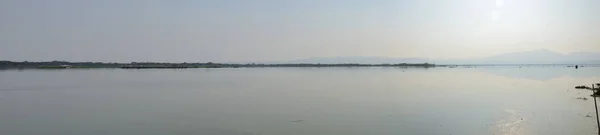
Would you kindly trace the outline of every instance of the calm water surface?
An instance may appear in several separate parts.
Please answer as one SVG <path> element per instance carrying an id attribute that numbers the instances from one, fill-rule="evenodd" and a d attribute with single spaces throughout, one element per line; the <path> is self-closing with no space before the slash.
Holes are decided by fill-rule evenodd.
<path id="1" fill-rule="evenodd" d="M 97 69 L 81 70 L 0 70 L 0 131 L 2 135 L 197 135 L 393 135 L 401 134 L 478 135 L 488 134 L 507 135 L 545 135 L 596 134 L 595 122 L 594 113 L 592 100 L 580 100 L 575 98 L 591 95 L 588 91 L 573 90 L 573 86 L 600 82 L 600 68 L 582 68 L 578 70 L 564 67 L 478 67 L 474 68 L 418 68 L 412 69 L 390 68 L 269 68 L 149 70 Z"/>

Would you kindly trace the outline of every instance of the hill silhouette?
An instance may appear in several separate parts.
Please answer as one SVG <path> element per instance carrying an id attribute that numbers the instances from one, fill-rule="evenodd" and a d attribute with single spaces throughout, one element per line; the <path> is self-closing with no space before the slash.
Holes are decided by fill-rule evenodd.
<path id="1" fill-rule="evenodd" d="M 288 61 L 282 63 L 324 63 L 328 64 L 351 63 L 379 64 L 384 63 L 424 63 L 426 62 L 440 64 L 600 64 L 600 53 L 596 52 L 576 52 L 568 54 L 563 54 L 545 49 L 540 49 L 538 50 L 533 50 L 529 51 L 508 53 L 490 56 L 489 57 L 468 59 L 439 59 L 417 58 L 405 58 L 383 57 L 360 56 L 340 57 L 317 57 Z"/>

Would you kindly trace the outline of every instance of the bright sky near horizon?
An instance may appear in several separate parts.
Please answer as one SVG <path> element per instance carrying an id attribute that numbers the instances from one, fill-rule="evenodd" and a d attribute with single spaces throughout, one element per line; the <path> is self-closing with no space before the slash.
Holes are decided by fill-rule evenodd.
<path id="1" fill-rule="evenodd" d="M 227 62 L 281 61 L 312 57 L 355 56 L 417 57 L 440 59 L 467 58 L 476 58 L 505 53 L 541 49 L 545 49 L 565 53 L 600 50 L 600 1 L 596 0 L 379 0 L 375 1 L 367 0 L 0 0 L 0 60 L 30 61 L 53 60 L 82 61 L 115 61 L 119 62 L 138 61 L 204 62 L 208 61 Z"/>

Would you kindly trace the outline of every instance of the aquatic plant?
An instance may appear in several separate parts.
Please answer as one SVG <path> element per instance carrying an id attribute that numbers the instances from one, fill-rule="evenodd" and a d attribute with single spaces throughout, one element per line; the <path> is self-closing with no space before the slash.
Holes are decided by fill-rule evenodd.
<path id="1" fill-rule="evenodd" d="M 594 87 L 594 85 L 592 85 L 592 87 L 585 86 L 583 85 L 574 87 L 577 89 L 591 90 L 594 93 L 590 96 L 595 97 L 600 97 L 600 85 L 599 85 L 600 83 L 595 84 L 599 86 L 598 87 Z"/>

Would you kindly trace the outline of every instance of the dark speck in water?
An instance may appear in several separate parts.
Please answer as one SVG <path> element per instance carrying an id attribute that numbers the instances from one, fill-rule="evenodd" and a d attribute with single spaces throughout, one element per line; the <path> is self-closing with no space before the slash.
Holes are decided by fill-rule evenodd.
<path id="1" fill-rule="evenodd" d="M 295 121 L 291 121 L 294 123 L 303 122 L 303 120 L 297 120 Z"/>

